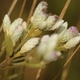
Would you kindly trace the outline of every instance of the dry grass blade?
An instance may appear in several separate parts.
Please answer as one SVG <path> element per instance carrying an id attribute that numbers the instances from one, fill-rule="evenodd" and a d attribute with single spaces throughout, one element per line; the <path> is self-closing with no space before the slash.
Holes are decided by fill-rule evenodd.
<path id="1" fill-rule="evenodd" d="M 66 12 L 69 5 L 71 1 L 72 0 L 67 0 L 67 1 L 62 11 L 61 12 L 59 17 L 62 18 L 63 18 Z"/>
<path id="2" fill-rule="evenodd" d="M 56 79 L 59 75 L 60 73 L 67 65 L 76 53 L 80 47 L 80 44 L 75 50 L 73 53 L 66 62 L 59 72 L 53 80 L 57 80 Z"/>
<path id="3" fill-rule="evenodd" d="M 71 61 L 71 59 L 68 64 L 64 69 L 62 73 L 61 80 L 66 80 L 68 73 Z M 73 54 L 74 50 L 74 48 L 70 50 L 69 51 L 67 57 L 67 61 L 69 57 Z"/>
<path id="4" fill-rule="evenodd" d="M 37 0 L 34 0 L 30 11 L 27 21 L 27 24 L 29 24 L 30 18 L 31 17 L 35 7 L 37 2 Z"/>
<path id="5" fill-rule="evenodd" d="M 24 0 L 20 11 L 19 17 L 21 17 L 23 13 L 25 5 L 26 5 L 26 1 L 28 0 Z"/>
<path id="6" fill-rule="evenodd" d="M 42 70 L 43 69 L 39 69 L 36 76 L 36 80 L 39 80 Z"/>
<path id="7" fill-rule="evenodd" d="M 11 5 L 7 14 L 10 15 L 12 12 L 18 0 L 13 0 L 12 4 Z M 2 24 L 0 28 L 0 34 L 2 31 Z"/>
<path id="8" fill-rule="evenodd" d="M 12 12 L 18 0 L 13 0 L 12 4 L 11 5 L 7 14 L 10 15 Z"/>

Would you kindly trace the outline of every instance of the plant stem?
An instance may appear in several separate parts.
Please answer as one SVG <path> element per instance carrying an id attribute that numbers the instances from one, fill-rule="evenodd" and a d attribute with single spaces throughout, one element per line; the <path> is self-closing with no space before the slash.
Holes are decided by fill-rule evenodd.
<path id="1" fill-rule="evenodd" d="M 64 7 L 61 12 L 59 17 L 62 18 L 63 18 L 67 10 L 67 8 L 68 8 L 71 1 L 72 0 L 67 0 L 67 1 Z"/>
<path id="2" fill-rule="evenodd" d="M 39 80 L 42 70 L 43 69 L 39 69 L 37 73 L 36 78 L 35 80 Z"/>

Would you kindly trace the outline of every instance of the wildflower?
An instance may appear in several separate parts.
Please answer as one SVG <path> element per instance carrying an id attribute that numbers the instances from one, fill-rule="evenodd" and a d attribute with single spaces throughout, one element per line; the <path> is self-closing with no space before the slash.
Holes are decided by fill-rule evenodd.
<path id="1" fill-rule="evenodd" d="M 47 42 L 49 39 L 50 38 L 49 35 L 44 35 L 41 39 L 41 41 L 37 49 L 37 54 L 41 56 L 43 56 L 46 50 L 46 46 Z"/>
<path id="2" fill-rule="evenodd" d="M 63 30 L 63 32 L 59 34 L 59 39 L 61 43 L 64 42 L 65 42 L 78 35 L 79 33 L 76 27 L 72 26 L 68 29 Z"/>
<path id="3" fill-rule="evenodd" d="M 4 17 L 2 27 L 3 27 L 3 31 L 7 33 L 8 33 L 10 26 L 11 22 L 9 16 L 6 14 Z"/>
<path id="4" fill-rule="evenodd" d="M 28 40 L 22 47 L 20 51 L 20 53 L 23 53 L 29 51 L 36 46 L 39 42 L 39 38 L 32 38 Z"/>
<path id="5" fill-rule="evenodd" d="M 20 37 L 23 31 L 24 30 L 22 26 L 24 25 L 22 25 L 23 19 L 22 18 L 18 18 L 11 23 L 9 16 L 7 14 L 4 16 L 3 23 L 3 28 L 4 32 L 8 33 L 6 34 L 10 36 L 14 46 L 15 44 L 18 40 Z"/>
<path id="6" fill-rule="evenodd" d="M 46 27 L 46 23 L 44 22 L 48 15 L 49 14 L 45 14 L 47 13 L 45 12 L 47 8 L 47 3 L 43 1 L 40 3 L 39 4 L 35 10 L 35 11 L 32 17 L 31 21 L 32 25 L 36 28 L 44 29 Z"/>
<path id="7" fill-rule="evenodd" d="M 77 37 L 74 37 L 67 42 L 64 46 L 66 49 L 69 49 L 76 46 L 80 41 L 80 36 L 75 36 Z"/>
<path id="8" fill-rule="evenodd" d="M 48 35 L 44 36 L 41 40 L 41 42 L 38 47 L 38 53 L 37 54 L 41 56 L 43 59 L 44 60 L 48 62 L 57 60 L 57 59 L 61 54 L 61 52 L 56 50 L 55 48 L 56 48 L 58 40 L 58 34 L 54 34 L 49 37 Z M 52 57 L 52 55 L 53 55 L 53 56 Z"/>
<path id="9" fill-rule="evenodd" d="M 43 59 L 46 61 L 55 61 L 55 58 L 56 60 L 59 56 L 56 54 L 61 53 L 59 51 L 55 50 L 55 49 L 57 45 L 58 39 L 58 35 L 56 34 L 52 34 L 54 35 L 51 35 L 48 41 L 47 40 L 45 55 L 44 53 Z M 52 57 L 51 59 L 51 55 L 53 55 Z M 54 56 L 55 55 L 57 56 Z"/>
<path id="10" fill-rule="evenodd" d="M 39 4 L 35 10 L 33 15 L 31 19 L 31 25 L 32 23 L 33 27 L 38 28 L 42 30 L 43 29 L 49 31 L 49 30 L 53 30 L 57 29 L 63 24 L 64 20 L 60 19 L 59 18 L 57 15 L 52 15 L 49 13 L 47 13 L 47 8 L 48 4 L 45 2 L 43 1 L 40 3 Z"/>

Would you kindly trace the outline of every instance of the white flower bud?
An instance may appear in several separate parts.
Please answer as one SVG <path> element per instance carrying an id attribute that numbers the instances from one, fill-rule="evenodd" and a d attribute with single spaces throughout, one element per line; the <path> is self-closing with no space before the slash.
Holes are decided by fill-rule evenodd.
<path id="1" fill-rule="evenodd" d="M 39 4 L 35 10 L 35 11 L 31 19 L 31 21 L 32 25 L 36 28 L 43 29 L 46 27 L 46 23 L 44 22 L 48 15 L 49 14 L 45 14 L 47 13 L 45 12 L 47 8 L 47 3 L 43 1 L 40 3 Z"/>
<path id="2" fill-rule="evenodd" d="M 64 20 L 58 19 L 60 20 L 57 20 L 50 30 L 54 30 L 57 29 L 63 24 Z"/>
<path id="3" fill-rule="evenodd" d="M 12 35 L 10 35 L 14 45 L 15 45 L 16 41 L 17 42 L 21 35 L 23 31 L 23 30 L 22 26 L 17 26 L 17 28 L 13 31 Z"/>
<path id="4" fill-rule="evenodd" d="M 9 16 L 6 14 L 4 17 L 2 26 L 4 31 L 5 33 L 5 31 L 8 32 L 10 27 L 11 22 Z"/>
<path id="5" fill-rule="evenodd" d="M 47 43 L 45 53 L 43 57 L 44 60 L 49 61 L 54 61 L 58 58 L 58 54 L 61 52 L 55 50 L 55 48 L 57 45 L 58 39 L 58 35 L 56 34 L 52 34 L 54 35 L 51 35 Z"/>
<path id="6" fill-rule="evenodd" d="M 58 39 L 58 35 L 56 34 L 51 35 L 50 37 L 46 35 L 47 36 L 44 36 L 41 40 L 41 42 L 38 48 L 38 54 L 43 57 L 44 60 L 49 61 L 56 60 L 57 59 L 60 52 L 59 51 L 55 51 L 55 47 L 57 46 Z M 52 57 L 52 55 L 53 55 L 53 56 Z"/>
<path id="7" fill-rule="evenodd" d="M 80 36 L 77 36 L 73 38 L 68 41 L 64 46 L 66 49 L 69 49 L 76 46 L 80 41 Z"/>
<path id="8" fill-rule="evenodd" d="M 43 9 L 47 9 L 48 4 L 46 3 L 48 2 L 42 1 L 41 1 L 36 8 L 33 15 L 35 16 L 39 14 Z"/>
<path id="9" fill-rule="evenodd" d="M 60 55 L 61 57 L 61 52 L 59 51 L 53 51 L 49 53 L 45 55 L 44 55 L 43 59 L 46 61 L 51 62 L 52 61 L 56 61 L 57 60 Z"/>
<path id="10" fill-rule="evenodd" d="M 46 51 L 47 49 L 47 53 L 53 50 L 53 48 L 54 50 L 57 45 L 58 39 L 58 34 L 54 34 L 52 35 L 51 35 L 47 43 L 47 44 L 46 48 L 47 47 Z"/>
<path id="11" fill-rule="evenodd" d="M 55 22 L 58 18 L 58 16 L 56 15 L 52 15 L 48 16 L 48 18 L 46 20 L 46 26 L 47 24 L 46 30 L 48 30 L 53 26 Z"/>
<path id="12" fill-rule="evenodd" d="M 76 28 L 76 27 L 73 26 L 71 27 L 67 30 L 66 29 L 63 33 L 62 32 L 59 36 L 61 42 L 65 42 L 74 37 L 78 35 L 79 32 L 78 31 Z"/>
<path id="13" fill-rule="evenodd" d="M 39 38 L 32 38 L 28 40 L 22 47 L 20 51 L 22 53 L 29 51 L 36 46 L 39 42 Z"/>

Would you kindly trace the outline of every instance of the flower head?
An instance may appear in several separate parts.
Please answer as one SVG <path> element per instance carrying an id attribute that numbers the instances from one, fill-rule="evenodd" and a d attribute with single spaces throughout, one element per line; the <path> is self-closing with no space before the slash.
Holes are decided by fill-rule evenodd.
<path id="1" fill-rule="evenodd" d="M 7 32 L 7 36 L 8 34 L 11 38 L 13 43 L 14 46 L 16 42 L 17 42 L 21 35 L 24 29 L 25 28 L 21 26 L 24 26 L 22 25 L 23 19 L 22 18 L 18 18 L 16 19 L 11 23 L 9 16 L 6 14 L 4 17 L 3 22 L 2 26 L 3 24 L 3 29 L 6 34 Z"/>
<path id="2" fill-rule="evenodd" d="M 47 3 L 43 1 L 40 3 L 39 4 L 35 10 L 31 20 L 32 25 L 36 28 L 44 29 L 46 27 L 46 23 L 44 22 L 48 15 L 49 14 L 45 14 L 47 13 L 45 12 L 47 8 Z"/>
<path id="3" fill-rule="evenodd" d="M 80 41 L 80 36 L 75 36 L 77 37 L 74 37 L 67 42 L 64 46 L 66 49 L 69 49 L 76 46 Z"/>
<path id="4" fill-rule="evenodd" d="M 41 42 L 38 47 L 38 51 L 37 54 L 41 56 L 42 57 L 44 58 L 42 59 L 48 62 L 57 60 L 57 59 L 61 54 L 61 52 L 56 50 L 55 48 L 56 48 L 58 40 L 58 34 L 54 34 L 49 37 L 48 35 L 44 36 L 41 40 Z"/>
<path id="5" fill-rule="evenodd" d="M 57 15 L 52 15 L 49 13 L 47 13 L 47 6 L 48 6 L 46 2 L 43 1 L 39 3 L 39 4 L 35 10 L 33 15 L 31 19 L 31 25 L 32 23 L 33 27 L 38 28 L 42 30 L 43 29 L 49 31 L 49 30 L 53 30 L 57 29 L 63 24 L 64 20 L 60 19 L 59 18 Z"/>
<path id="6" fill-rule="evenodd" d="M 65 30 L 60 34 L 59 35 L 60 42 L 65 42 L 78 35 L 79 35 L 79 33 L 76 27 L 72 26 L 70 28 Z"/>

